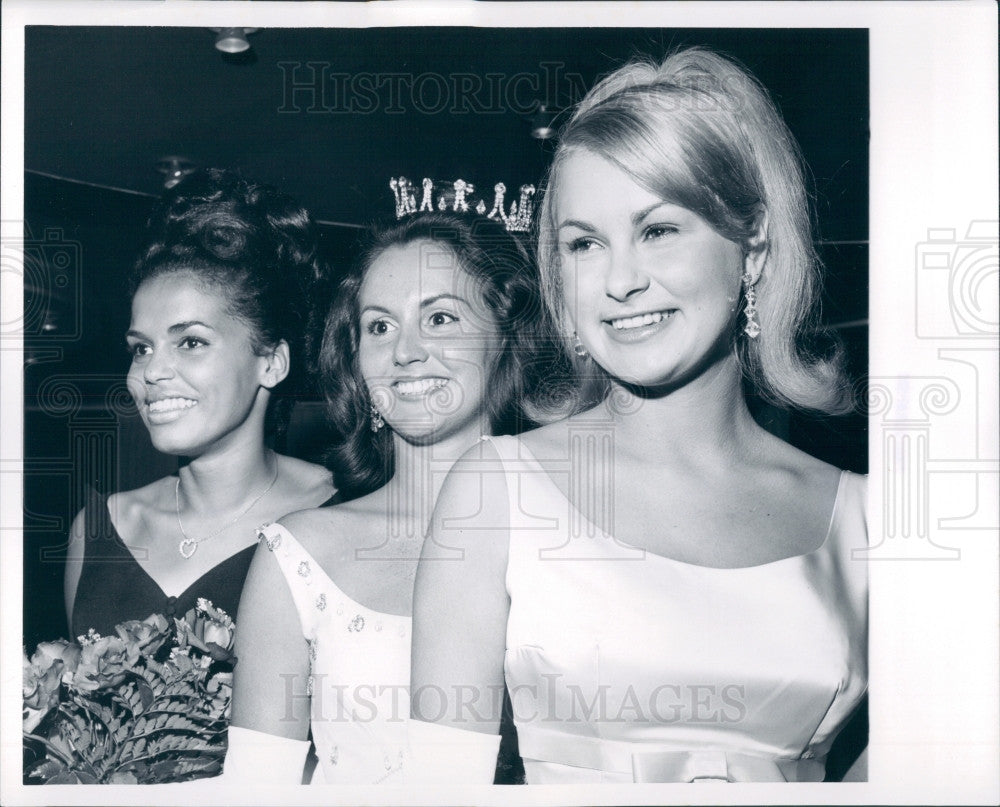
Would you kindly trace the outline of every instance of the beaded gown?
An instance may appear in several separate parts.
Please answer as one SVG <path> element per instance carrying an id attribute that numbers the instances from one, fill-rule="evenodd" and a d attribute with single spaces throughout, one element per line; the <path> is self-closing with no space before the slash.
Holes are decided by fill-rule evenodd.
<path id="1" fill-rule="evenodd" d="M 360 784 L 403 783 L 407 744 L 406 723 L 409 713 L 411 618 L 370 610 L 342 592 L 292 534 L 280 524 L 270 524 L 260 529 L 261 538 L 272 552 L 288 584 L 298 615 L 310 658 L 311 731 L 318 761 L 312 784 Z"/>

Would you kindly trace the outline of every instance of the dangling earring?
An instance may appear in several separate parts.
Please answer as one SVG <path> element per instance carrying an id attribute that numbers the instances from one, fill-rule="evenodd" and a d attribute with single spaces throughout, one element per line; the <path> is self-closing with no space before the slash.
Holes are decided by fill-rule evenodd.
<path id="1" fill-rule="evenodd" d="M 754 286 L 755 284 L 748 271 L 743 275 L 742 280 L 745 286 L 745 306 L 746 324 L 743 330 L 749 338 L 755 339 L 759 336 L 761 329 L 757 316 L 757 296 Z"/>
<path id="2" fill-rule="evenodd" d="M 370 427 L 372 432 L 376 433 L 385 426 L 385 422 L 380 412 L 373 403 L 370 406 L 370 416 L 371 420 Z"/>
<path id="3" fill-rule="evenodd" d="M 589 353 L 574 330 L 573 337 L 573 350 L 576 356 L 582 359 L 589 358 Z"/>

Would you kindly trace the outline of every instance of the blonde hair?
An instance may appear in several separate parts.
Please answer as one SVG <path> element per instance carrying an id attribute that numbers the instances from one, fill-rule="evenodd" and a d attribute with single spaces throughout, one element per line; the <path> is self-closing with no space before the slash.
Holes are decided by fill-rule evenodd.
<path id="1" fill-rule="evenodd" d="M 696 212 L 726 238 L 750 250 L 764 236 L 768 254 L 756 288 L 760 336 L 755 340 L 738 333 L 734 344 L 744 376 L 762 398 L 781 406 L 835 413 L 850 411 L 850 390 L 842 375 L 842 353 L 836 345 L 826 357 L 814 354 L 807 345 L 818 327 L 821 266 L 813 245 L 802 159 L 795 141 L 765 89 L 751 74 L 733 61 L 703 48 L 690 48 L 673 53 L 661 63 L 637 60 L 601 80 L 582 100 L 566 124 L 548 176 L 538 223 L 539 262 L 545 299 L 562 333 L 568 333 L 557 249 L 554 215 L 560 172 L 573 151 L 586 150 L 611 162 L 652 193 Z"/>

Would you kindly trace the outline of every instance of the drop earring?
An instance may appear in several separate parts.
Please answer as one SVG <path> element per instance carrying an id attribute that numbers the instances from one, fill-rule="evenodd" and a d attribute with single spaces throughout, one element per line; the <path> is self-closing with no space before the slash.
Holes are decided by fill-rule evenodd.
<path id="1" fill-rule="evenodd" d="M 749 338 L 755 339 L 759 336 L 761 329 L 757 316 L 757 295 L 754 287 L 755 283 L 748 272 L 743 275 L 742 280 L 745 286 L 745 308 L 746 324 L 743 330 Z"/>
<path id="2" fill-rule="evenodd" d="M 582 359 L 589 358 L 589 353 L 574 330 L 573 337 L 573 350 L 576 356 Z"/>
<path id="3" fill-rule="evenodd" d="M 385 422 L 380 412 L 373 403 L 370 406 L 370 417 L 371 421 L 370 426 L 372 432 L 377 433 L 385 426 Z"/>

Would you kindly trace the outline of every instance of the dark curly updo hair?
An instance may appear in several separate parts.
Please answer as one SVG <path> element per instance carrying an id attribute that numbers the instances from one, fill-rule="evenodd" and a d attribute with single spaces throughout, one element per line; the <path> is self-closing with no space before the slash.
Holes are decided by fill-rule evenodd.
<path id="1" fill-rule="evenodd" d="M 272 445 L 280 448 L 295 399 L 307 394 L 310 375 L 307 359 L 311 352 L 308 339 L 314 314 L 312 303 L 325 280 L 325 268 L 318 255 L 318 233 L 309 212 L 291 198 L 268 185 L 255 183 L 229 170 L 207 169 L 192 174 L 164 195 L 154 209 L 147 225 L 147 243 L 130 276 L 130 296 L 147 280 L 172 272 L 190 272 L 221 291 L 231 314 L 251 328 L 254 350 L 261 353 L 286 340 L 292 359 L 288 376 L 272 391 L 264 432 Z"/>
<path id="2" fill-rule="evenodd" d="M 513 434 L 538 425 L 560 407 L 552 404 L 569 390 L 559 382 L 568 378 L 570 370 L 541 298 L 537 268 L 528 249 L 501 225 L 485 218 L 473 219 L 447 212 L 416 214 L 401 223 L 375 229 L 360 261 L 343 277 L 326 320 L 318 357 L 319 378 L 335 440 L 327 458 L 341 496 L 346 500 L 369 493 L 387 483 L 395 471 L 391 427 L 373 433 L 370 427 L 370 395 L 358 367 L 359 325 L 359 293 L 367 271 L 385 250 L 425 240 L 447 245 L 467 273 L 478 282 L 485 303 L 496 321 L 500 347 L 486 377 L 486 412 L 494 434 Z"/>

